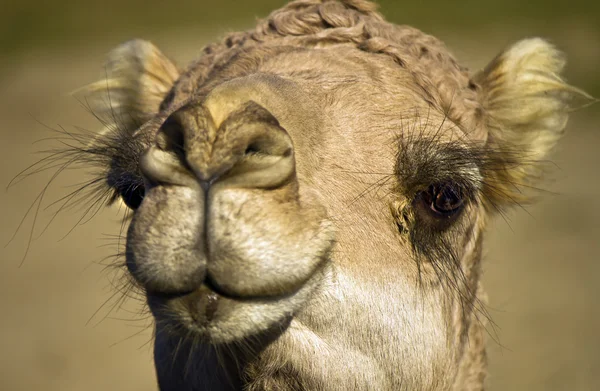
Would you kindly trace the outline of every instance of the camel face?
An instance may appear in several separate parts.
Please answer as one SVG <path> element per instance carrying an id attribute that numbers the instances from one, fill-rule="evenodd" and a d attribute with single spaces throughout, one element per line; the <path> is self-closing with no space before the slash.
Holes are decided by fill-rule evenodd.
<path id="1" fill-rule="evenodd" d="M 161 121 L 138 132 L 156 137 L 139 159 L 139 169 L 144 179 L 145 195 L 130 225 L 127 252 L 129 269 L 146 290 L 156 318 L 173 320 L 215 343 L 232 342 L 271 328 L 300 312 L 310 313 L 309 301 L 327 293 L 340 274 L 359 277 L 367 285 L 405 285 L 407 290 L 420 288 L 428 295 L 437 278 L 425 265 L 434 262 L 445 268 L 448 256 L 465 257 L 464 244 L 477 241 L 482 175 L 476 159 L 483 151 L 483 140 L 472 139 L 442 113 L 432 111 L 407 72 L 390 60 L 344 46 L 303 50 L 275 47 L 270 52 L 248 50 L 242 60 L 261 59 L 265 64 L 249 73 L 246 69 L 206 87 L 197 83 L 192 94 L 173 89 L 171 102 L 164 105 Z M 433 259 L 412 253 L 435 247 L 438 239 L 449 246 Z M 399 313 L 408 296 L 394 300 Z M 281 63 L 288 64 L 282 71 L 276 68 Z M 458 271 L 442 269 L 443 274 Z M 437 322 L 445 321 L 439 312 Z M 478 256 L 469 248 L 471 258 Z"/>
<path id="2" fill-rule="evenodd" d="M 479 283 L 482 236 L 486 222 L 495 212 L 525 199 L 524 191 L 540 174 L 536 162 L 546 155 L 562 133 L 572 101 L 588 96 L 559 79 L 564 60 L 554 47 L 540 39 L 523 40 L 498 55 L 485 70 L 473 75 L 459 65 L 440 41 L 413 28 L 386 23 L 368 1 L 296 1 L 276 12 L 250 32 L 233 34 L 222 43 L 208 46 L 198 60 L 182 71 L 149 42 L 131 41 L 116 48 L 109 57 L 108 79 L 89 86 L 90 102 L 101 102 L 108 89 L 110 106 L 94 105 L 95 112 L 111 114 L 112 123 L 89 147 L 89 152 L 104 157 L 107 184 L 134 212 L 127 236 L 126 265 L 146 296 L 156 322 L 155 361 L 162 390 L 237 389 L 411 390 L 418 389 L 481 389 L 485 373 L 483 293 Z"/>

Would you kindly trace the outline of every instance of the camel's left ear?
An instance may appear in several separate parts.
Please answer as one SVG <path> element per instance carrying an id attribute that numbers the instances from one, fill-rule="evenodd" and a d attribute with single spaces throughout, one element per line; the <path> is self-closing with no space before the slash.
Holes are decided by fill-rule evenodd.
<path id="1" fill-rule="evenodd" d="M 545 158 L 563 134 L 570 112 L 593 101 L 592 97 L 583 91 L 566 83 L 560 76 L 565 64 L 565 59 L 562 53 L 549 43 L 539 38 L 521 40 L 497 56 L 486 68 L 475 75 L 472 80 L 478 87 L 479 99 L 482 105 L 488 133 L 488 144 L 491 150 L 505 155 L 506 167 L 498 167 L 487 174 L 495 177 L 486 179 L 496 187 L 488 194 L 496 204 L 524 201 L 526 196 L 522 190 L 527 187 L 534 186 L 541 173 L 540 161 Z"/>
<path id="2" fill-rule="evenodd" d="M 106 78 L 87 86 L 76 92 L 90 107 L 93 113 L 109 124 L 115 124 L 122 130 L 134 131 L 142 124 L 158 112 L 160 104 L 179 76 L 178 68 L 150 42 L 141 40 L 133 40 L 124 43 L 114 49 L 109 53 L 106 65 Z"/>

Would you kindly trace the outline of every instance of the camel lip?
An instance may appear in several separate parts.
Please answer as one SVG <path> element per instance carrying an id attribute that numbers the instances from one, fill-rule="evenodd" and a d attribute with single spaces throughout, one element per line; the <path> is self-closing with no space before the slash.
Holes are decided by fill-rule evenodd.
<path id="1" fill-rule="evenodd" d="M 241 307 L 277 302 L 295 294 L 296 292 L 284 295 L 265 297 L 260 296 L 248 297 L 236 297 L 226 296 L 217 291 L 213 290 L 209 283 L 204 283 L 194 291 L 174 293 L 146 292 L 149 307 L 155 317 L 162 322 L 166 321 L 185 326 L 187 330 L 196 330 L 199 337 L 210 339 L 207 334 L 207 328 L 211 327 L 229 317 Z"/>
<path id="2" fill-rule="evenodd" d="M 178 292 L 174 292 L 146 291 L 146 295 L 149 300 L 156 303 L 165 303 L 177 300 L 193 300 L 199 296 L 206 295 L 211 295 L 219 299 L 226 299 L 238 302 L 259 302 L 275 301 L 287 298 L 293 295 L 297 292 L 297 289 L 283 294 L 273 295 L 232 295 L 225 292 L 218 287 L 210 278 L 206 278 L 202 285 L 194 290 Z"/>
<path id="3" fill-rule="evenodd" d="M 221 289 L 218 283 L 211 277 L 210 273 L 207 273 L 207 275 L 203 285 L 216 294 L 221 297 L 235 301 L 241 302 L 274 301 L 284 299 L 293 295 L 304 286 L 305 282 L 299 286 L 289 291 L 275 294 L 254 294 L 256 295 L 248 294 L 238 295 L 226 292 L 225 290 Z M 308 279 L 312 278 L 311 274 Z"/>
<path id="4" fill-rule="evenodd" d="M 299 309 L 299 303 L 309 300 L 325 276 L 325 268 L 319 268 L 320 273 L 311 277 L 308 282 L 298 289 L 281 295 L 273 296 L 247 296 L 237 297 L 225 296 L 212 289 L 210 282 L 204 282 L 193 291 L 172 293 L 146 292 L 148 306 L 155 319 L 158 329 L 167 330 L 182 338 L 193 336 L 194 339 L 203 343 L 216 344 L 227 343 L 244 340 L 250 336 L 273 327 L 280 331 L 285 323 L 290 321 L 296 314 Z"/>
<path id="5" fill-rule="evenodd" d="M 150 305 L 158 305 L 163 306 L 170 303 L 177 302 L 192 302 L 197 299 L 211 294 L 218 299 L 241 303 L 262 303 L 264 304 L 288 299 L 298 293 L 307 284 L 313 279 L 318 277 L 331 263 L 330 253 L 328 252 L 322 259 L 314 270 L 306 278 L 303 282 L 289 289 L 271 293 L 258 293 L 254 294 L 244 293 L 237 294 L 227 289 L 223 289 L 218 282 L 213 277 L 210 272 L 206 273 L 201 283 L 189 290 L 174 291 L 145 288 L 145 294 Z"/>

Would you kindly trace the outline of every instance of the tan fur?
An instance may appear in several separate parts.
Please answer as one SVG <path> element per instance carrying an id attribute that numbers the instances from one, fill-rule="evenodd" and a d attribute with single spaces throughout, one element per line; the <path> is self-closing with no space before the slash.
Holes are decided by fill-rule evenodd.
<path id="1" fill-rule="evenodd" d="M 527 186 L 534 186 L 541 175 L 541 161 L 543 161 L 562 135 L 567 123 L 568 115 L 573 110 L 593 101 L 592 97 L 583 91 L 566 83 L 560 75 L 565 65 L 564 55 L 549 43 L 539 38 L 532 38 L 518 42 L 497 56 L 485 69 L 474 76 L 473 80 L 481 86 L 480 94 L 489 133 L 489 143 L 500 148 L 507 144 L 522 154 L 523 164 L 515 164 L 508 170 L 498 172 L 496 182 L 499 187 L 493 202 L 502 202 L 503 198 L 518 202 L 524 202 L 531 193 L 522 189 Z"/>
<path id="2" fill-rule="evenodd" d="M 112 50 L 105 65 L 106 78 L 85 87 L 75 94 L 81 93 L 96 115 L 106 122 L 108 126 L 115 125 L 130 128 L 134 130 L 153 116 L 159 108 L 161 102 L 179 75 L 179 71 L 152 43 L 141 40 L 132 40 L 123 44 Z"/>
<path id="3" fill-rule="evenodd" d="M 231 34 L 223 42 L 205 47 L 202 56 L 182 73 L 151 44 L 137 40 L 118 47 L 110 56 L 107 80 L 95 83 L 86 90 L 94 97 L 110 92 L 110 108 L 92 101 L 93 111 L 121 113 L 112 132 L 142 144 L 143 154 L 129 157 L 144 175 L 145 199 L 136 211 L 128 233 L 127 266 L 146 292 L 156 322 L 155 361 L 162 391 L 246 389 L 251 390 L 483 390 L 485 382 L 485 296 L 480 283 L 483 231 L 494 210 L 520 199 L 514 185 L 528 186 L 539 174 L 533 161 L 544 157 L 561 136 L 573 99 L 590 97 L 559 79 L 564 62 L 558 51 L 540 38 L 521 41 L 502 53 L 474 77 L 455 60 L 440 41 L 413 28 L 387 23 L 366 0 L 297 0 L 272 14 L 252 31 Z M 449 180 L 458 177 L 469 183 L 469 199 L 455 223 L 439 222 L 419 200 L 430 186 Z M 127 152 L 111 157 L 123 167 Z M 116 184 L 114 169 L 107 176 Z"/>

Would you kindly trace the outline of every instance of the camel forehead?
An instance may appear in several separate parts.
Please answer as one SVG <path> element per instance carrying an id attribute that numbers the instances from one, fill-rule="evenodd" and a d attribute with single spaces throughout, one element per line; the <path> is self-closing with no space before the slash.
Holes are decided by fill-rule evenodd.
<path id="1" fill-rule="evenodd" d="M 211 115 L 214 123 L 217 128 L 234 112 L 248 102 L 252 101 L 267 109 L 278 121 L 286 123 L 298 117 L 310 114 L 312 118 L 319 115 L 318 107 L 315 103 L 315 97 L 309 97 L 297 82 L 271 74 L 259 73 L 228 80 L 218 85 L 209 91 L 204 99 L 203 104 Z"/>
<path id="2" fill-rule="evenodd" d="M 226 81 L 258 73 L 274 74 L 294 81 L 310 95 L 313 100 L 324 99 L 319 105 L 326 112 L 330 102 L 342 102 L 327 114 L 337 118 L 353 111 L 368 117 L 379 116 L 379 123 L 385 123 L 387 118 L 395 119 L 401 111 L 406 121 L 408 111 L 434 111 L 478 139 L 485 139 L 486 132 L 481 120 L 482 111 L 476 95 L 476 85 L 471 82 L 467 69 L 459 65 L 441 41 L 412 27 L 395 25 L 387 22 L 378 14 L 373 12 L 372 4 L 368 2 L 300 2 L 284 7 L 257 24 L 256 28 L 245 32 L 234 33 L 223 42 L 210 45 L 205 48 L 201 57 L 185 71 L 175 85 L 176 101 L 185 102 L 191 95 L 200 100 L 218 86 Z M 378 109 L 371 115 L 368 109 Z M 422 112 L 416 116 L 427 116 Z"/>
<path id="3" fill-rule="evenodd" d="M 419 87 L 409 69 L 399 67 L 389 56 L 364 52 L 348 45 L 339 45 L 334 47 L 320 48 L 270 48 L 276 54 L 265 56 L 265 50 L 254 50 L 246 52 L 230 61 L 223 73 L 196 85 L 195 99 L 203 100 L 217 127 L 234 111 L 247 101 L 254 101 L 269 110 L 279 121 L 286 122 L 303 121 L 316 122 L 324 117 L 334 122 L 351 122 L 346 130 L 358 127 L 365 131 L 370 128 L 397 127 L 403 122 L 414 120 L 441 118 L 442 114 L 430 105 L 422 95 Z M 257 64 L 251 60 L 261 55 L 265 57 Z"/>

